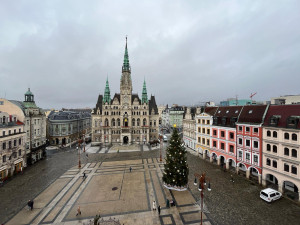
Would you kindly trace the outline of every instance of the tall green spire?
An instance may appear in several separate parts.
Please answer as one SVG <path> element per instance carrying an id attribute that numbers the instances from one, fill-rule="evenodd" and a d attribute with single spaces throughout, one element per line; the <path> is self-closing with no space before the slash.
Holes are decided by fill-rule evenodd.
<path id="1" fill-rule="evenodd" d="M 107 102 L 109 105 L 111 100 L 110 95 L 110 91 L 108 79 L 107 77 L 106 84 L 104 95 L 103 104 L 105 104 Z"/>
<path id="2" fill-rule="evenodd" d="M 126 43 L 125 50 L 124 59 L 123 63 L 122 72 L 130 72 L 130 68 L 129 59 L 127 45 L 127 36 L 126 39 Z"/>
<path id="3" fill-rule="evenodd" d="M 147 103 L 148 103 L 148 99 L 147 94 L 146 83 L 144 79 L 143 89 L 142 94 L 142 104 Z"/>

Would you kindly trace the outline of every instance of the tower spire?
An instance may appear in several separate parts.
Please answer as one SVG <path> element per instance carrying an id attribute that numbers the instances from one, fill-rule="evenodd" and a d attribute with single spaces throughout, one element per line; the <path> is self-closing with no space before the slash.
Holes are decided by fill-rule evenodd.
<path id="1" fill-rule="evenodd" d="M 107 77 L 105 90 L 104 95 L 103 103 L 105 104 L 107 102 L 109 105 L 111 100 L 110 95 L 110 90 L 109 86 L 108 77 Z"/>
<path id="2" fill-rule="evenodd" d="M 147 91 L 146 86 L 145 78 L 144 77 L 144 81 L 142 95 L 142 104 L 147 103 L 148 103 Z"/>
<path id="3" fill-rule="evenodd" d="M 127 45 L 127 35 L 126 37 L 126 41 L 125 50 L 123 63 L 122 72 L 126 72 L 124 71 L 130 72 L 130 68 L 129 59 Z"/>

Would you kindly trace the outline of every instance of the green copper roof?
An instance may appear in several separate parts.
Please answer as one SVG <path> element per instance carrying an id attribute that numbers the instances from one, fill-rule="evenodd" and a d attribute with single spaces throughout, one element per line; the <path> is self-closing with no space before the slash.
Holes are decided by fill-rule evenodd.
<path id="1" fill-rule="evenodd" d="M 142 95 L 142 105 L 144 103 L 148 103 L 147 92 L 145 79 L 144 81 Z"/>
<path id="2" fill-rule="evenodd" d="M 129 59 L 127 45 L 127 36 L 126 38 L 126 43 L 125 50 L 124 59 L 123 63 L 122 72 L 126 71 L 130 72 L 130 68 Z"/>
<path id="3" fill-rule="evenodd" d="M 35 103 L 36 102 L 28 102 L 24 101 L 23 104 L 25 107 L 26 108 L 38 108 Z"/>
<path id="4" fill-rule="evenodd" d="M 103 104 L 105 104 L 107 102 L 109 105 L 111 100 L 110 95 L 110 91 L 108 79 L 107 77 L 106 84 L 104 95 Z"/>
<path id="5" fill-rule="evenodd" d="M 30 88 L 28 88 L 28 91 L 24 94 L 27 95 L 33 95 L 33 94 L 30 90 Z"/>

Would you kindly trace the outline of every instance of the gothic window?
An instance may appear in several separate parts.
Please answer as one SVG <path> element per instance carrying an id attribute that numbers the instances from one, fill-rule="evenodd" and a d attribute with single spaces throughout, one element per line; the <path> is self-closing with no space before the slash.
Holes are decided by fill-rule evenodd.
<path id="1" fill-rule="evenodd" d="M 144 118 L 143 121 L 143 126 L 146 126 L 147 124 L 146 118 Z"/>
<path id="2" fill-rule="evenodd" d="M 118 117 L 117 122 L 117 126 L 120 126 L 120 119 Z"/>
<path id="3" fill-rule="evenodd" d="M 107 117 L 105 120 L 105 126 L 109 126 L 109 123 Z"/>
<path id="4" fill-rule="evenodd" d="M 115 119 L 113 118 L 111 123 L 114 128 L 115 126 Z"/>
<path id="5" fill-rule="evenodd" d="M 276 138 L 277 138 L 277 132 L 275 131 L 273 131 L 273 137 Z"/>
<path id="6" fill-rule="evenodd" d="M 267 157 L 266 164 L 266 165 L 270 166 L 271 164 L 271 160 L 268 158 Z"/>
<path id="7" fill-rule="evenodd" d="M 154 120 L 154 126 L 156 126 L 156 120 Z"/>
<path id="8" fill-rule="evenodd" d="M 297 141 L 297 134 L 293 133 L 292 136 L 292 140 Z"/>
<path id="9" fill-rule="evenodd" d="M 135 119 L 133 117 L 132 122 L 132 126 L 135 126 Z"/>
<path id="10" fill-rule="evenodd" d="M 268 130 L 267 133 L 267 137 L 271 137 L 271 131 Z"/>
<path id="11" fill-rule="evenodd" d="M 140 119 L 138 117 L 137 122 L 137 126 L 140 126 Z"/>

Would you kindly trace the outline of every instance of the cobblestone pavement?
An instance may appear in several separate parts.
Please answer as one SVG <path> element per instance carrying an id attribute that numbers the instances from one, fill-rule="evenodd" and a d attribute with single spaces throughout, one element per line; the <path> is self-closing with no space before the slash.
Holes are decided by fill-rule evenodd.
<path id="1" fill-rule="evenodd" d="M 210 213 L 208 215 L 215 224 L 226 225 L 239 225 L 243 224 L 256 225 L 276 225 L 274 224 L 287 225 L 300 224 L 300 206 L 288 199 L 283 198 L 270 204 L 260 199 L 259 194 L 263 187 L 243 177 L 232 172 L 224 172 L 218 166 L 200 158 L 195 154 L 188 154 L 188 162 L 190 170 L 189 181 L 189 186 L 196 200 L 200 198 L 200 193 L 194 185 L 194 173 L 201 173 L 205 171 L 207 176 L 211 179 L 211 191 L 204 190 L 204 201 Z M 234 183 L 230 182 L 230 177 L 232 173 L 234 178 Z"/>
<path id="2" fill-rule="evenodd" d="M 208 215 L 214 224 L 226 225 L 227 224 L 280 224 L 299 224 L 300 218 L 300 206 L 284 198 L 278 201 L 269 204 L 263 201 L 259 197 L 259 192 L 262 187 L 249 181 L 245 178 L 232 173 L 234 177 L 235 182 L 231 184 L 230 179 L 231 172 L 222 172 L 218 166 L 199 158 L 193 154 L 188 153 L 188 162 L 190 169 L 190 181 L 189 186 L 195 198 L 199 199 L 200 193 L 193 184 L 195 172 L 200 173 L 206 171 L 207 175 L 211 180 L 211 192 L 205 191 L 205 196 L 204 201 L 210 213 Z M 69 169 L 78 164 L 78 156 L 74 149 L 48 151 L 48 156 L 46 160 L 41 161 L 26 169 L 23 175 L 19 175 L 15 177 L 0 188 L 0 223 L 7 221 L 24 207 L 29 199 L 33 199 L 35 197 Z M 122 153 L 98 154 L 89 154 L 89 157 L 82 157 L 82 163 L 101 161 L 103 160 L 107 161 L 124 160 L 159 157 L 159 150 Z"/>

